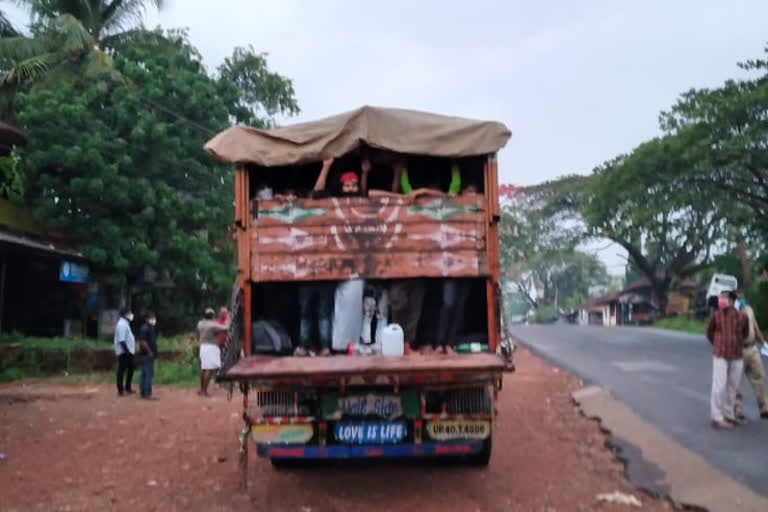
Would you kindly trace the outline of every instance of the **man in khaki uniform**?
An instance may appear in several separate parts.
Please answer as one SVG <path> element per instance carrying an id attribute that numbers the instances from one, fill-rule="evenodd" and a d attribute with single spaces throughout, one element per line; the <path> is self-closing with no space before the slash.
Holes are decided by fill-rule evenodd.
<path id="1" fill-rule="evenodd" d="M 741 310 L 748 320 L 749 326 L 749 333 L 743 344 L 744 375 L 748 378 L 755 394 L 762 419 L 768 419 L 768 398 L 765 387 L 765 373 L 759 349 L 765 340 L 757 322 L 752 307 L 746 304 L 744 297 L 740 294 L 738 303 Z M 743 399 L 740 392 L 736 398 L 735 411 L 737 418 L 743 419 Z"/>

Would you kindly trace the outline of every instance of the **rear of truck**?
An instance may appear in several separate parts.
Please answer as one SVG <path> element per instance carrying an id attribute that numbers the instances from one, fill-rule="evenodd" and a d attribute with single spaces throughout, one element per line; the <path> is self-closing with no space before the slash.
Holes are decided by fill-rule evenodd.
<path id="1" fill-rule="evenodd" d="M 279 465 L 298 459 L 326 458 L 455 456 L 486 465 L 490 456 L 497 397 L 504 372 L 512 369 L 510 346 L 502 340 L 498 240 L 499 204 L 496 152 L 510 135 L 503 125 L 390 109 L 366 109 L 295 127 L 270 131 L 245 131 L 236 127 L 218 135 L 205 148 L 220 159 L 235 163 L 235 233 L 238 249 L 237 312 L 224 355 L 225 366 L 219 379 L 237 385 L 243 394 L 243 429 L 240 448 L 246 462 L 249 439 L 256 443 L 258 454 Z M 361 279 L 385 288 L 395 281 L 414 279 L 435 290 L 446 279 L 467 280 L 469 294 L 462 314 L 463 328 L 456 347 L 468 353 L 408 353 L 401 357 L 350 355 L 305 358 L 282 354 L 255 354 L 250 336 L 253 321 L 264 317 L 270 308 L 286 313 L 279 320 L 296 331 L 295 302 L 276 307 L 281 298 L 294 297 L 301 283 L 343 281 Z M 447 162 L 456 162 L 480 189 L 471 196 L 258 199 L 257 192 L 261 184 L 288 178 L 312 181 L 320 166 L 316 154 L 335 154 L 354 159 L 361 145 L 405 155 L 438 174 Z M 409 339 L 412 345 L 424 344 L 418 339 Z"/>

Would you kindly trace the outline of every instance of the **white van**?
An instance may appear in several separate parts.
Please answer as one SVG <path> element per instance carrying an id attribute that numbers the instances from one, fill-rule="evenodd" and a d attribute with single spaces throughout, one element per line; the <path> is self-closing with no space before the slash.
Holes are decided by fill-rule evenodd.
<path id="1" fill-rule="evenodd" d="M 737 290 L 738 286 L 738 281 L 735 276 L 724 274 L 714 274 L 711 279 L 707 292 L 707 304 L 711 307 L 717 308 L 717 302 L 721 292 Z"/>

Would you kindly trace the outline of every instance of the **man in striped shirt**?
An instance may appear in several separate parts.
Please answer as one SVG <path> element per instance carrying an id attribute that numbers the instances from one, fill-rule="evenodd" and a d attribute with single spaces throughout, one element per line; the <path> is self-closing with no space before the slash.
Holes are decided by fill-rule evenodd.
<path id="1" fill-rule="evenodd" d="M 718 304 L 719 308 L 710 318 L 707 330 L 707 337 L 713 347 L 713 380 L 711 396 L 711 413 L 712 427 L 720 429 L 730 429 L 734 425 L 743 424 L 743 420 L 737 420 L 734 409 L 736 396 L 743 374 L 742 348 L 744 339 L 747 338 L 749 326 L 745 316 L 733 307 L 737 296 L 734 291 L 721 293 Z"/>

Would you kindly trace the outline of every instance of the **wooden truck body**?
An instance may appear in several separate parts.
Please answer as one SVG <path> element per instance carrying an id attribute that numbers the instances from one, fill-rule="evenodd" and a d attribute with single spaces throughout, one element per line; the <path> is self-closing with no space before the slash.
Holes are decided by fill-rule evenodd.
<path id="1" fill-rule="evenodd" d="M 262 183 L 273 169 L 259 160 L 263 153 L 249 159 L 231 148 L 251 143 L 272 148 L 275 131 L 254 131 L 256 140 L 225 132 L 205 146 L 214 156 L 235 163 L 235 236 L 237 241 L 239 310 L 233 330 L 240 332 L 238 345 L 224 354 L 225 367 L 220 379 L 238 384 L 243 394 L 244 427 L 241 452 L 246 460 L 248 438 L 256 442 L 258 454 L 280 464 L 294 459 L 319 458 L 433 456 L 463 456 L 482 463 L 489 461 L 496 395 L 501 388 L 503 373 L 512 367 L 504 343 L 501 322 L 498 222 L 500 217 L 497 161 L 493 142 L 475 154 L 470 143 L 459 157 L 476 166 L 479 195 L 410 198 L 406 196 L 259 200 L 256 195 L 256 182 Z M 329 357 L 300 357 L 251 353 L 250 327 L 262 302 L 276 298 L 263 289 L 296 290 L 290 286 L 313 281 L 345 281 L 353 278 L 383 282 L 417 278 L 435 284 L 444 279 L 466 279 L 472 281 L 472 293 L 466 315 L 478 333 L 477 346 L 488 347 L 482 352 L 459 354 L 417 354 L 400 357 L 341 355 Z M 409 148 L 374 140 L 360 140 L 376 148 L 410 155 Z M 497 140 L 506 141 L 509 133 L 495 125 Z M 339 134 L 323 148 L 332 153 Z"/>

